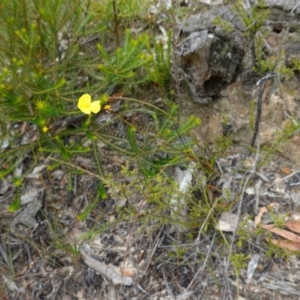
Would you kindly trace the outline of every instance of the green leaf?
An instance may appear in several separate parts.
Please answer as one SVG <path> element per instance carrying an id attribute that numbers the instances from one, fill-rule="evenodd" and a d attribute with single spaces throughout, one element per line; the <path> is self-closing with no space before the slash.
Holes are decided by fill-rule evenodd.
<path id="1" fill-rule="evenodd" d="M 16 211 L 17 210 L 21 208 L 21 202 L 19 197 L 18 197 L 16 198 L 15 198 L 9 206 L 8 210 L 10 211 L 8 212 L 12 212 L 11 213 Z"/>
<path id="2" fill-rule="evenodd" d="M 129 126 L 127 132 L 127 137 L 130 145 L 133 152 L 136 153 L 138 152 L 138 147 L 136 143 L 136 128 L 132 126 Z"/>

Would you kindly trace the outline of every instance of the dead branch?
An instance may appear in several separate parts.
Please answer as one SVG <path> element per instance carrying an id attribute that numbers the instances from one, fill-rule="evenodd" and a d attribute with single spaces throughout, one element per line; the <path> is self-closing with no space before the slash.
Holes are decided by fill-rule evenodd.
<path id="1" fill-rule="evenodd" d="M 120 284 L 128 286 L 131 286 L 133 283 L 133 279 L 130 277 L 124 276 L 116 273 L 112 266 L 107 265 L 94 258 L 87 253 L 83 248 L 81 251 L 82 258 L 85 264 L 96 271 L 103 275 L 108 279 L 112 281 L 114 285 Z"/>

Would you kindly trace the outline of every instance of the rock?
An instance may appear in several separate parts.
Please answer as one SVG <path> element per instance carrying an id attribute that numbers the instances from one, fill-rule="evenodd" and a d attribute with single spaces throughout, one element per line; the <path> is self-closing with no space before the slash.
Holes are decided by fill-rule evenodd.
<path id="1" fill-rule="evenodd" d="M 245 42 L 241 32 L 244 29 L 241 23 L 230 8 L 226 6 L 222 6 L 202 14 L 198 14 L 192 17 L 182 28 L 182 32 L 191 32 L 189 36 L 180 43 L 177 48 L 177 55 L 179 68 L 191 90 L 194 101 L 201 103 L 208 103 L 215 97 L 219 95 L 220 91 L 229 83 L 233 81 L 242 62 L 245 51 Z M 220 25 L 215 25 L 215 20 L 217 16 L 221 16 L 225 22 L 221 21 Z"/>
<path id="2" fill-rule="evenodd" d="M 219 96 L 221 91 L 230 83 L 234 81 L 241 70 L 246 73 L 252 69 L 255 63 L 254 52 L 250 45 L 255 41 L 256 53 L 261 53 L 260 59 L 270 60 L 270 71 L 274 71 L 272 64 L 279 68 L 281 64 L 275 63 L 281 53 L 285 53 L 282 61 L 288 68 L 295 68 L 295 60 L 300 60 L 300 6 L 297 1 L 266 0 L 263 4 L 259 2 L 254 10 L 257 19 L 253 20 L 253 25 L 257 21 L 260 27 L 256 29 L 257 33 L 244 35 L 246 29 L 242 21 L 242 13 L 237 13 L 228 5 L 223 5 L 199 14 L 193 15 L 180 26 L 183 39 L 177 46 L 176 53 L 177 65 L 190 89 L 194 101 L 198 103 L 208 103 Z M 245 14 L 249 11 L 248 6 L 244 3 Z"/>
<path id="3" fill-rule="evenodd" d="M 263 1 L 257 2 L 259 3 L 257 4 L 263 7 L 274 8 L 278 8 L 283 11 L 292 11 L 293 13 L 300 14 L 300 8 L 299 1 L 297 0 L 288 0 L 290 1 L 284 0 L 267 0 Z"/>

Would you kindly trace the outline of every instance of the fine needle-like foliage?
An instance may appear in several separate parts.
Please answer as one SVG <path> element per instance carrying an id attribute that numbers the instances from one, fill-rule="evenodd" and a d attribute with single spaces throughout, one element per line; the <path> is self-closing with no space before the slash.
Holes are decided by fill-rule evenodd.
<path id="1" fill-rule="evenodd" d="M 168 293 L 172 294 L 167 281 L 176 274 L 184 273 L 189 280 L 181 285 L 188 294 L 200 271 L 209 274 L 220 291 L 220 278 L 215 275 L 215 261 L 224 260 L 233 267 L 233 273 L 238 279 L 249 258 L 248 254 L 233 253 L 234 247 L 242 248 L 256 243 L 256 234 L 259 238 L 265 233 L 249 231 L 250 214 L 242 221 L 233 236 L 214 229 L 221 214 L 232 210 L 241 214 L 240 204 L 248 195 L 245 191 L 249 183 L 253 184 L 256 173 L 277 150 L 278 145 L 289 141 L 300 128 L 296 116 L 279 132 L 269 147 L 262 147 L 264 161 L 258 161 L 254 170 L 244 167 L 242 176 L 235 156 L 225 168 L 220 162 L 234 143 L 226 133 L 211 141 L 198 134 L 203 121 L 194 114 L 186 115 L 181 108 L 188 104 L 186 96 L 180 94 L 179 83 L 172 76 L 173 57 L 176 52 L 174 21 L 186 16 L 187 8 L 177 6 L 161 8 L 163 14 L 157 12 L 156 1 L 115 0 L 1 0 L 0 8 L 0 207 L 4 215 L 0 219 L 1 236 L 0 247 L 0 299 L 47 298 L 60 297 L 70 281 L 77 286 L 80 278 L 84 278 L 84 293 L 92 286 L 101 289 L 109 285 L 93 281 L 89 276 L 80 276 L 69 265 L 75 265 L 79 269 L 81 243 L 96 240 L 102 251 L 113 248 L 124 234 L 126 251 L 120 255 L 113 249 L 103 259 L 113 263 L 123 276 L 127 275 L 124 262 L 129 258 L 144 268 L 143 261 L 147 256 L 146 270 L 154 268 L 160 282 L 168 285 Z M 233 7 L 246 28 L 243 37 L 253 40 L 255 65 L 251 66 L 259 74 L 270 72 L 288 76 L 300 70 L 299 60 L 295 59 L 291 68 L 280 63 L 286 54 L 281 49 L 275 57 L 265 59 L 262 49 L 265 33 L 260 31 L 267 14 L 261 14 L 255 7 L 247 12 L 239 0 Z M 256 101 L 249 103 L 249 129 L 256 130 Z M 231 33 L 235 30 L 231 23 L 217 16 L 213 23 Z M 222 111 L 224 126 L 230 127 L 230 118 Z M 136 275 L 143 289 L 146 276 Z M 278 226 L 282 225 L 276 217 L 273 222 Z M 123 297 L 127 291 L 118 287 Z M 162 24 L 165 17 L 172 23 Z M 75 294 L 71 296 L 81 298 L 81 293 Z M 132 299 L 129 292 L 125 299 Z M 107 238 L 107 231 L 112 237 Z"/>

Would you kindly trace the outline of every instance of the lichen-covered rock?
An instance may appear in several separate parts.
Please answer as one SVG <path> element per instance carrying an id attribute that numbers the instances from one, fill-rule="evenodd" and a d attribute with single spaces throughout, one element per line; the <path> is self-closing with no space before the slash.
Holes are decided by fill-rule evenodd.
<path id="1" fill-rule="evenodd" d="M 178 66 L 190 88 L 194 101 L 201 103 L 207 103 L 211 101 L 213 97 L 217 96 L 221 90 L 223 88 L 234 79 L 241 64 L 245 52 L 244 39 L 241 32 L 243 28 L 241 23 L 230 8 L 226 6 L 223 6 L 205 13 L 193 16 L 182 27 L 182 31 L 191 34 L 179 44 L 177 48 Z M 226 23 L 222 23 L 216 26 L 215 18 L 221 16 Z"/>
<path id="2" fill-rule="evenodd" d="M 180 27 L 183 41 L 178 44 L 176 53 L 177 65 L 189 87 L 194 101 L 201 103 L 207 103 L 218 96 L 221 90 L 236 78 L 240 70 L 247 71 L 253 68 L 257 62 L 255 54 L 264 59 L 269 61 L 269 65 L 276 63 L 275 67 L 280 68 L 281 63 L 290 68 L 297 67 L 300 57 L 300 9 L 299 0 L 282 1 L 278 0 L 256 1 L 255 14 L 256 18 L 252 23 L 258 22 L 259 27 L 255 29 L 257 34 L 249 33 L 249 25 L 246 29 L 242 20 L 243 14 L 236 13 L 229 5 L 219 6 L 209 11 L 191 16 Z M 244 0 L 244 18 L 250 9 L 248 1 Z M 255 46 L 250 47 L 251 43 Z"/>
<path id="3" fill-rule="evenodd" d="M 294 15 L 295 13 L 298 14 L 300 13 L 300 9 L 299 0 L 266 0 L 262 1 L 258 1 L 258 6 L 270 8 L 278 8 L 282 11 L 287 11 L 289 12 L 292 11 Z"/>
<path id="4" fill-rule="evenodd" d="M 191 33 L 197 31 L 206 30 L 213 30 L 216 26 L 214 23 L 215 19 L 218 17 L 228 22 L 239 31 L 244 31 L 245 29 L 244 25 L 241 21 L 229 6 L 222 5 L 215 8 L 211 10 L 206 12 L 193 15 L 180 26 L 180 30 L 184 33 Z"/>

